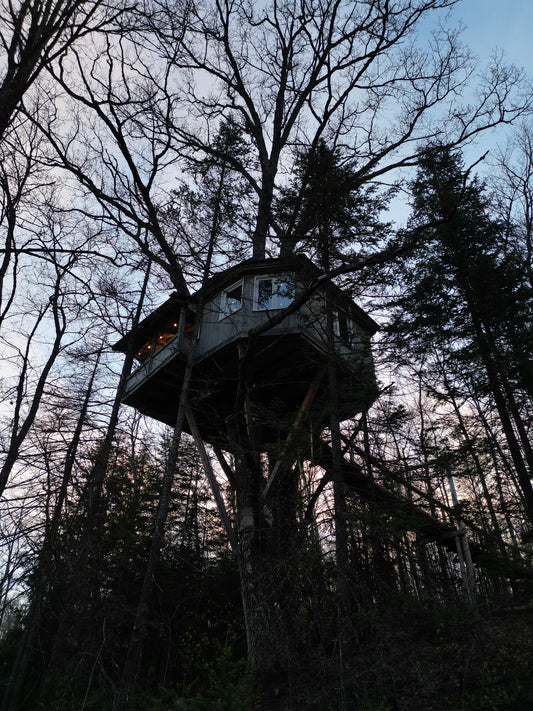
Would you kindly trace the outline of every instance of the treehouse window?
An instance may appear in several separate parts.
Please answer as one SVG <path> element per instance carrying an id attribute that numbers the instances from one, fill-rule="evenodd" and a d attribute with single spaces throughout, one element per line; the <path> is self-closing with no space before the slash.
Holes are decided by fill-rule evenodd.
<path id="1" fill-rule="evenodd" d="M 351 343 L 355 334 L 355 328 L 353 320 L 342 310 L 340 309 L 334 312 L 334 319 L 333 323 L 334 333 L 344 341 L 347 343 Z"/>
<path id="2" fill-rule="evenodd" d="M 159 332 L 155 341 L 154 347 L 156 351 L 166 345 L 169 341 L 173 339 L 176 334 L 177 330 L 177 323 L 175 324 L 170 324 L 164 329 Z"/>
<path id="3" fill-rule="evenodd" d="M 284 308 L 291 304 L 294 298 L 294 278 L 290 275 L 275 277 L 256 277 L 254 287 L 254 310 L 271 310 Z"/>
<path id="4" fill-rule="evenodd" d="M 141 362 L 145 361 L 166 345 L 177 335 L 179 320 L 177 319 L 166 323 L 155 332 L 153 336 L 142 345 L 135 355 L 136 359 Z M 187 324 L 184 330 L 187 331 Z M 191 325 L 191 332 L 192 330 L 192 323 Z"/>
<path id="5" fill-rule="evenodd" d="M 222 319 L 234 313 L 242 308 L 243 302 L 243 281 L 238 282 L 240 283 L 235 284 L 226 290 L 221 294 L 220 319 Z"/>

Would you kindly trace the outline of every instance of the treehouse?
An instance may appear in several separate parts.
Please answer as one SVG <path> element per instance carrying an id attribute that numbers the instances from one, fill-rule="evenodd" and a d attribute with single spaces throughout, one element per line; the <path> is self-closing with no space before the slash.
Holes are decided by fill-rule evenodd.
<path id="1" fill-rule="evenodd" d="M 191 296 L 175 294 L 114 346 L 116 350 L 126 352 L 129 343 L 133 344 L 138 365 L 127 381 L 123 402 L 170 426 L 174 426 L 188 358 L 192 357 L 193 367 L 188 399 L 204 440 L 224 442 L 227 438 L 227 426 L 234 412 L 239 383 L 247 389 L 249 407 L 248 418 L 253 417 L 258 439 L 263 442 L 287 433 L 304 401 L 314 404 L 306 409 L 306 417 L 314 430 L 319 431 L 329 424 L 327 364 L 334 360 L 340 395 L 339 409 L 340 419 L 352 417 L 370 405 L 377 393 L 370 341 L 378 326 L 348 295 L 335 286 L 320 285 L 291 312 L 285 315 L 284 310 L 300 298 L 321 273 L 306 257 L 294 255 L 289 258 L 249 260 L 212 277 L 201 290 Z M 333 330 L 333 348 L 327 332 L 327 299 L 330 305 Z"/>
<path id="2" fill-rule="evenodd" d="M 249 260 L 212 277 L 204 287 L 193 296 L 174 294 L 113 347 L 125 353 L 132 344 L 138 365 L 126 383 L 123 401 L 141 412 L 173 427 L 175 423 L 188 360 L 194 365 L 188 391 L 190 405 L 202 439 L 232 449 L 232 435 L 227 426 L 235 415 L 238 388 L 244 384 L 249 394 L 246 420 L 253 420 L 255 439 L 267 450 L 275 436 L 291 445 L 295 422 L 301 424 L 302 410 L 316 435 L 329 424 L 328 365 L 334 364 L 340 396 L 340 419 L 352 417 L 371 405 L 377 393 L 370 341 L 378 326 L 347 294 L 333 285 L 327 290 L 320 282 L 318 268 L 302 255 L 283 259 Z M 451 551 L 465 549 L 465 531 L 434 518 L 408 498 L 390 491 L 365 473 L 360 466 L 343 458 L 340 472 L 348 489 L 369 503 L 400 515 L 406 530 L 413 530 Z M 510 570 L 508 561 L 471 543 L 470 550 L 481 564 L 520 579 L 530 579 L 531 573 L 517 565 Z M 325 481 L 333 479 L 333 458 L 328 443 L 318 440 L 311 459 L 325 470 Z M 236 540 L 213 474 L 209 478 L 230 540 Z M 283 449 L 262 492 L 265 497 L 284 457 Z M 317 286 L 307 299 L 297 300 L 308 292 L 310 285 Z M 326 328 L 328 310 L 333 333 Z M 387 470 L 393 481 L 397 475 Z M 284 312 L 293 303 L 295 309 Z"/>

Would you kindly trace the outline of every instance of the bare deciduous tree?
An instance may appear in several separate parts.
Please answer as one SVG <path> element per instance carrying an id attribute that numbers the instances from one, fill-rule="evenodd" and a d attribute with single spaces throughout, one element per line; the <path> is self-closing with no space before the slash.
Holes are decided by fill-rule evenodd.
<path id="1" fill-rule="evenodd" d="M 36 0 L 20 0 L 5 4 L 0 11 L 0 44 L 3 55 L 3 74 L 0 81 L 0 137 L 1 139 L 12 123 L 15 114 L 28 90 L 36 81 L 40 74 L 62 55 L 71 46 L 89 33 L 107 28 L 122 12 L 120 4 L 101 0 L 55 0 L 51 2 L 43 3 Z"/>
<path id="2" fill-rule="evenodd" d="M 524 110 L 524 95 L 512 101 L 520 73 L 502 66 L 498 58 L 480 83 L 474 104 L 465 107 L 458 100 L 473 70 L 473 62 L 454 31 L 438 30 L 423 43 L 417 42 L 417 30 L 429 17 L 454 5 L 456 0 L 404 0 L 396 3 L 331 1 L 266 3 L 259 6 L 240 0 L 236 2 L 197 3 L 191 10 L 188 27 L 182 39 L 159 32 L 161 54 L 185 76 L 181 95 L 188 108 L 187 121 L 177 125 L 179 138 L 186 150 L 213 151 L 204 140 L 220 116 L 232 112 L 248 134 L 260 168 L 252 175 L 247 166 L 235 164 L 249 179 L 257 194 L 254 239 L 254 256 L 263 256 L 270 229 L 277 229 L 272 217 L 272 206 L 280 170 L 287 169 L 287 150 L 295 146 L 314 147 L 321 137 L 333 145 L 342 145 L 354 157 L 361 182 L 370 181 L 394 170 L 415 164 L 418 142 L 432 138 L 454 145 L 470 139 L 485 128 L 516 119 Z M 181 39 L 182 53 L 171 53 L 172 42 Z"/>

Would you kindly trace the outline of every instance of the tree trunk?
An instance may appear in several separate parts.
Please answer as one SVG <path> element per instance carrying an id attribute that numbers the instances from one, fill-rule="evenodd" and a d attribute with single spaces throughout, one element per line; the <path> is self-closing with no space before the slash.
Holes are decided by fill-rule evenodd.
<path id="1" fill-rule="evenodd" d="M 19 646 L 8 684 L 3 697 L 2 711 L 8 711 L 17 709 L 20 695 L 34 651 L 34 645 L 39 631 L 45 596 L 53 572 L 52 568 L 56 539 L 61 521 L 61 515 L 71 481 L 77 451 L 86 418 L 94 381 L 100 360 L 99 353 L 86 390 L 83 403 L 74 432 L 66 453 L 61 484 L 45 534 L 41 552 L 39 558 L 37 582 L 32 598 L 25 626 L 23 638 Z"/>
<path id="2" fill-rule="evenodd" d="M 249 343 L 247 348 L 239 348 L 240 372 L 233 417 L 228 424 L 228 437 L 235 449 L 235 471 L 234 475 L 239 533 L 238 557 L 247 641 L 249 666 L 258 678 L 285 673 L 294 662 L 298 642 L 297 621 L 300 606 L 298 573 L 299 565 L 299 537 L 296 522 L 297 500 L 297 476 L 287 460 L 272 480 L 267 497 L 264 496 L 266 481 L 252 414 L 249 385 L 253 378 L 253 345 Z"/>

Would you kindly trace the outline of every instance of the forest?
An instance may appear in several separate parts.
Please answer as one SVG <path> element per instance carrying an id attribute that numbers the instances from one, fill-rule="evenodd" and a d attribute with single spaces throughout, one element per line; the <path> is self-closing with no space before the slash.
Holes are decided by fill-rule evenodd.
<path id="1" fill-rule="evenodd" d="M 519 710 L 533 708 L 533 411 L 533 87 L 529 78 L 497 53 L 482 67 L 449 19 L 454 0 L 12 0 L 0 13 L 0 711 L 374 711 Z"/>

